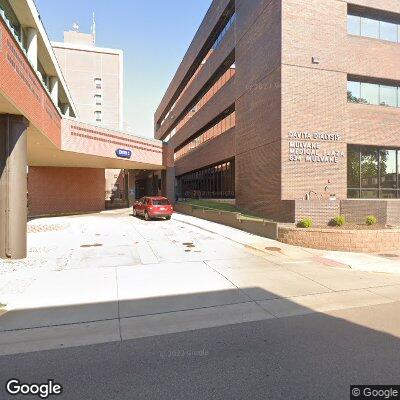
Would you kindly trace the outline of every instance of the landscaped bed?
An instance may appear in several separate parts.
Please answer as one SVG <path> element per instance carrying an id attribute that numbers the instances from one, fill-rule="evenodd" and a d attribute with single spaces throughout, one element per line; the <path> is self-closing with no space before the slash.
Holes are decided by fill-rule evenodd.
<path id="1" fill-rule="evenodd" d="M 278 240 L 287 244 L 316 249 L 340 251 L 369 252 L 382 252 L 400 250 L 400 228 L 390 228 L 380 227 L 376 225 L 371 226 L 361 225 L 356 225 L 357 229 L 352 229 L 349 225 L 338 227 L 309 228 L 305 229 L 286 225 L 278 227 Z"/>
<path id="2" fill-rule="evenodd" d="M 348 223 L 344 224 L 346 225 L 339 226 L 319 225 L 313 227 L 316 228 L 321 229 L 342 230 L 374 230 L 391 229 L 395 229 L 399 227 L 386 226 L 382 224 L 368 225 L 364 224 Z"/>

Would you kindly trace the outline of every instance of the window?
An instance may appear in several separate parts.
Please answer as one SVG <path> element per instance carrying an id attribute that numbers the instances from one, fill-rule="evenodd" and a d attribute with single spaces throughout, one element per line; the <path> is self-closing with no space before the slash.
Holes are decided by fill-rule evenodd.
<path id="1" fill-rule="evenodd" d="M 378 153 L 377 149 L 373 148 L 362 148 L 361 151 L 361 188 L 378 188 Z"/>
<path id="2" fill-rule="evenodd" d="M 352 15 L 348 15 L 348 32 L 349 34 L 358 35 L 358 37 L 361 33 L 361 17 L 359 16 Z"/>
<path id="3" fill-rule="evenodd" d="M 95 111 L 94 114 L 95 114 L 95 118 L 96 122 L 101 122 L 102 120 L 102 112 L 100 111 Z"/>
<path id="4" fill-rule="evenodd" d="M 365 100 L 365 103 L 375 105 L 379 105 L 379 85 L 375 84 L 368 83 L 362 82 L 361 85 L 361 99 Z"/>
<path id="5" fill-rule="evenodd" d="M 234 13 L 231 18 L 230 18 L 221 32 L 215 41 L 212 47 L 213 50 L 215 50 L 219 47 L 227 33 L 229 29 L 234 23 L 236 20 L 236 13 Z"/>
<path id="6" fill-rule="evenodd" d="M 348 101 L 353 102 L 359 102 L 359 101 L 361 98 L 361 83 L 359 82 L 352 81 L 348 81 L 347 88 L 348 97 Z"/>
<path id="7" fill-rule="evenodd" d="M 400 165 L 400 149 L 393 149 L 377 148 L 369 146 L 360 146 L 348 145 L 347 174 L 348 198 L 400 198 L 400 182 L 399 177 Z"/>
<path id="8" fill-rule="evenodd" d="M 398 88 L 396 87 L 390 86 L 380 85 L 380 105 L 384 106 L 388 106 L 397 107 L 398 105 L 398 99 L 397 101 L 398 93 Z"/>
<path id="9" fill-rule="evenodd" d="M 225 199 L 235 198 L 235 165 L 234 160 L 227 162 L 222 162 L 217 165 L 207 167 L 197 171 L 190 172 L 184 175 L 177 177 L 178 185 L 178 192 L 180 197 L 189 198 L 227 198 Z"/>
<path id="10" fill-rule="evenodd" d="M 381 23 L 380 21 L 380 38 L 383 40 L 391 41 L 393 42 L 397 42 L 398 40 L 398 25 L 391 23 L 382 21 Z"/>
<path id="11" fill-rule="evenodd" d="M 360 186 L 360 154 L 358 150 L 358 149 L 351 147 L 348 149 L 347 160 L 348 165 L 347 174 L 347 181 L 348 187 L 353 188 L 359 188 Z"/>
<path id="12" fill-rule="evenodd" d="M 348 80 L 347 87 L 347 98 L 348 102 L 376 105 L 391 107 L 400 107 L 400 90 L 398 86 L 392 85 L 356 81 L 352 80 Z"/>
<path id="13" fill-rule="evenodd" d="M 102 82 L 101 78 L 95 78 L 94 83 L 95 81 L 95 88 L 98 89 L 102 89 Z"/>
<path id="14" fill-rule="evenodd" d="M 381 149 L 379 157 L 380 182 L 380 188 L 386 189 L 386 195 L 389 189 L 397 189 L 397 157 L 396 150 L 385 150 Z"/>
<path id="15" fill-rule="evenodd" d="M 95 104 L 98 105 L 102 105 L 102 96 L 99 94 L 97 94 L 94 96 L 95 100 Z"/>
<path id="16" fill-rule="evenodd" d="M 361 18 L 361 36 L 363 36 L 373 38 L 379 38 L 379 21 L 377 20 L 366 18 Z"/>
<path id="17" fill-rule="evenodd" d="M 365 15 L 357 15 L 357 11 L 355 14 L 348 14 L 347 23 L 347 30 L 349 34 L 384 40 L 387 41 L 400 43 L 400 16 L 387 16 L 386 20 L 381 20 L 374 18 L 370 18 Z"/>

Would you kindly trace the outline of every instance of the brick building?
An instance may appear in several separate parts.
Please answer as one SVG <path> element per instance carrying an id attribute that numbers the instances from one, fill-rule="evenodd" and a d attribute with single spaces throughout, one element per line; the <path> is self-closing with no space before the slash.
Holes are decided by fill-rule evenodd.
<path id="1" fill-rule="evenodd" d="M 400 71 L 397 64 L 400 56 L 400 3 L 395 0 L 214 0 L 168 88 L 155 114 L 155 137 L 167 141 L 174 153 L 176 188 L 180 196 L 198 196 L 210 198 L 234 198 L 238 207 L 256 214 L 282 221 L 293 222 L 302 217 L 311 216 L 319 223 L 324 223 L 341 212 L 350 220 L 361 221 L 369 214 L 375 214 L 382 222 L 400 224 L 399 182 L 400 144 Z"/>

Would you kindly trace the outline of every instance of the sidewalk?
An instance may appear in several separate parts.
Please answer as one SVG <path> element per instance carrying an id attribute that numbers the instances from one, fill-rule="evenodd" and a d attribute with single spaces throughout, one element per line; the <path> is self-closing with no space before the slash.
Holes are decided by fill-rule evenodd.
<path id="1" fill-rule="evenodd" d="M 182 214 L 175 214 L 175 219 L 188 224 L 199 227 L 203 229 L 217 234 L 265 254 L 269 257 L 280 257 L 284 256 L 295 259 L 302 257 L 308 260 L 317 260 L 328 265 L 354 269 L 352 270 L 389 273 L 400 273 L 400 250 L 386 254 L 371 253 L 373 254 L 348 252 L 330 251 L 298 247 L 285 244 L 278 241 L 253 235 L 242 231 L 212 222 Z"/>

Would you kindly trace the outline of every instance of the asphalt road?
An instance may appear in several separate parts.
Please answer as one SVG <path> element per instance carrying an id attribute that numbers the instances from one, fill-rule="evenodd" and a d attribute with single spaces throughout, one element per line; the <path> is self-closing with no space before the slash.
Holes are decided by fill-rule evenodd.
<path id="1" fill-rule="evenodd" d="M 139 339 L 117 343 L 112 343 L 0 357 L 0 399 L 32 398 L 28 396 L 7 396 L 4 386 L 9 378 L 17 378 L 25 382 L 43 382 L 51 378 L 62 384 L 65 393 L 55 398 L 80 400 L 87 399 L 105 400 L 144 399 L 181 400 L 194 399 L 267 399 L 278 400 L 305 399 L 350 399 L 350 384 L 400 384 L 400 303 L 350 309 L 323 314 L 316 314 L 268 320 Z"/>

